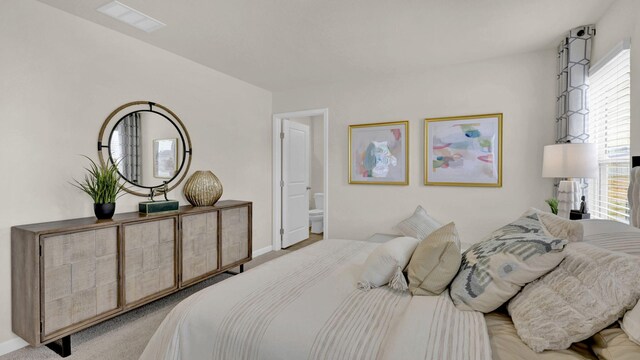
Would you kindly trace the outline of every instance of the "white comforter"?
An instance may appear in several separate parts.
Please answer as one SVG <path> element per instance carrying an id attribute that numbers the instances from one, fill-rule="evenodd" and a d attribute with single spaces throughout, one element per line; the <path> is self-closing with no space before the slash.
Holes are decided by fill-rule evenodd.
<path id="1" fill-rule="evenodd" d="M 457 311 L 447 293 L 433 297 L 412 297 L 408 292 L 400 293 L 385 287 L 363 292 L 355 286 L 367 256 L 379 244 L 352 240 L 325 240 L 294 253 L 286 255 L 196 293 L 175 307 L 163 322 L 150 341 L 141 357 L 142 360 L 175 359 L 440 359 L 468 359 L 491 360 L 491 351 L 484 318 L 481 313 Z"/>

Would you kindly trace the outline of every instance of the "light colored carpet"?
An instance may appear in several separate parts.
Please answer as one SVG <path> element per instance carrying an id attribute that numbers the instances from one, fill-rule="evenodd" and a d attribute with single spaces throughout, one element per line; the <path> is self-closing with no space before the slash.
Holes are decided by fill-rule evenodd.
<path id="1" fill-rule="evenodd" d="M 138 359 L 149 340 L 165 317 L 177 303 L 197 291 L 233 276 L 223 273 L 196 285 L 124 314 L 77 333 L 71 336 L 72 355 L 65 359 L 74 360 L 133 360 Z M 35 360 L 50 359 L 61 360 L 60 356 L 44 346 L 36 348 L 30 346 L 0 357 L 0 360 L 30 359 Z M 245 271 L 290 252 L 286 250 L 275 252 L 270 252 L 254 259 L 245 265 Z M 238 272 L 238 268 L 231 270 Z"/>

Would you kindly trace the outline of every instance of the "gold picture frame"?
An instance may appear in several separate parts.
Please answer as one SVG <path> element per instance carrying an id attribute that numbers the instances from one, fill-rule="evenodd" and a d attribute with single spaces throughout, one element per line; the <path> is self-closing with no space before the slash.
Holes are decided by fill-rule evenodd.
<path id="1" fill-rule="evenodd" d="M 373 123 L 349 125 L 349 170 L 349 184 L 384 185 L 409 185 L 409 120 L 402 121 Z"/>
<path id="2" fill-rule="evenodd" d="M 481 187 L 502 187 L 502 152 L 503 134 L 502 130 L 503 118 L 502 113 L 434 118 L 424 119 L 424 184 L 428 186 L 458 186 Z"/>

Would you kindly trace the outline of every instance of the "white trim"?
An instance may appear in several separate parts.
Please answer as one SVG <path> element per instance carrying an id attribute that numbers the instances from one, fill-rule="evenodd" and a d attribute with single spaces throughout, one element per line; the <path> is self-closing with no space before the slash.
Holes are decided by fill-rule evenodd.
<path id="1" fill-rule="evenodd" d="M 590 66 L 589 70 L 589 74 L 593 74 L 597 72 L 600 68 L 604 66 L 622 51 L 625 50 L 630 49 L 631 42 L 631 38 L 626 38 L 617 44 L 608 52 L 592 66 Z"/>
<path id="2" fill-rule="evenodd" d="M 256 258 L 257 257 L 265 254 L 271 251 L 272 251 L 272 246 L 268 246 L 263 248 L 255 250 L 252 253 L 252 258 Z"/>
<path id="3" fill-rule="evenodd" d="M 329 148 L 328 144 L 329 138 L 329 112 L 327 108 L 322 109 L 317 109 L 274 114 L 273 117 L 273 147 L 272 151 L 273 173 L 273 190 L 272 194 L 273 204 L 273 217 L 272 248 L 275 252 L 281 249 L 281 238 L 280 234 L 281 218 L 282 200 L 280 192 L 281 156 L 280 138 L 282 119 L 298 117 L 323 116 L 323 149 L 324 155 L 323 174 L 324 211 L 323 238 L 329 238 L 329 223 L 328 219 L 329 209 L 329 193 L 328 189 L 329 177 Z"/>
<path id="4" fill-rule="evenodd" d="M 7 354 L 20 349 L 29 345 L 29 344 L 22 339 L 18 337 L 16 337 L 9 340 L 0 343 L 0 356 L 3 355 Z"/>

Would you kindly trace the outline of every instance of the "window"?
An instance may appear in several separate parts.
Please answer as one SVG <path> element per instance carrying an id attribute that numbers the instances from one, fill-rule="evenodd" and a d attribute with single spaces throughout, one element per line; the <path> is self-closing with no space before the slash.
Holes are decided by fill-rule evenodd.
<path id="1" fill-rule="evenodd" d="M 594 67 L 590 73 L 590 81 L 589 104 L 590 110 L 589 129 L 590 141 L 597 144 L 599 175 L 589 186 L 589 195 L 590 211 L 593 218 L 617 220 L 625 223 L 629 223 L 629 207 L 627 197 L 627 190 L 629 185 L 630 163 L 630 52 L 627 46 L 623 45 L 610 55 L 603 65 Z"/>

